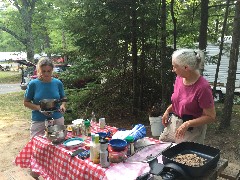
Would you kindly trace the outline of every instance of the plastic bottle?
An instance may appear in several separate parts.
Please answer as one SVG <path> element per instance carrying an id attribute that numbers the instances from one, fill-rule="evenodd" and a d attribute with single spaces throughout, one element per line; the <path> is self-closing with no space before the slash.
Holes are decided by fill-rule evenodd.
<path id="1" fill-rule="evenodd" d="M 91 136 L 91 134 L 90 125 L 91 127 L 90 122 L 89 120 L 86 120 L 84 121 L 85 133 L 84 132 L 85 136 Z"/>
<path id="2" fill-rule="evenodd" d="M 105 168 L 109 167 L 110 163 L 109 162 L 109 153 L 107 149 L 108 149 L 108 141 L 105 139 L 101 139 L 100 142 L 100 161 L 101 167 Z"/>
<path id="3" fill-rule="evenodd" d="M 93 163 L 95 164 L 99 164 L 100 162 L 100 150 L 99 135 L 97 134 L 95 134 L 95 138 L 93 146 Z"/>
<path id="4" fill-rule="evenodd" d="M 90 161 L 94 162 L 93 161 L 94 157 L 94 148 L 93 148 L 95 141 L 95 133 L 91 133 L 91 137 L 90 148 Z"/>
<path id="5" fill-rule="evenodd" d="M 97 122 L 96 117 L 94 112 L 92 111 L 91 123 L 96 123 Z"/>
<path id="6" fill-rule="evenodd" d="M 105 127 L 105 118 L 100 118 L 99 121 L 99 125 L 100 129 L 104 129 Z"/>
<path id="7" fill-rule="evenodd" d="M 130 156 L 134 154 L 135 153 L 134 146 L 134 137 L 132 136 L 128 136 L 124 139 L 128 142 L 128 148 L 127 155 Z"/>

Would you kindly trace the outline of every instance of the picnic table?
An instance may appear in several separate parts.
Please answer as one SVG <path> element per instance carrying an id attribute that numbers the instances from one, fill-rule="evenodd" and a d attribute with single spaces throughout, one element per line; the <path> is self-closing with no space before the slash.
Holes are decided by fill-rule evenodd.
<path id="1" fill-rule="evenodd" d="M 62 144 L 53 144 L 46 138 L 42 136 L 36 136 L 31 139 L 16 157 L 14 163 L 19 166 L 23 168 L 31 168 L 35 172 L 39 173 L 44 179 L 49 180 L 56 180 L 60 179 L 69 180 L 83 179 L 90 180 L 123 180 L 121 179 L 134 180 L 139 176 L 150 171 L 149 163 L 130 163 L 132 162 L 111 163 L 108 168 L 102 168 L 100 164 L 95 164 L 89 160 L 89 158 L 83 160 L 77 156 L 71 158 L 70 153 L 77 149 L 68 149 Z M 156 145 L 146 147 L 149 148 L 144 150 L 135 154 L 129 158 L 133 161 L 138 160 L 149 155 L 146 153 L 152 153 L 163 150 L 169 146 L 169 143 L 162 143 L 156 139 L 146 137 L 146 140 L 150 141 Z M 202 179 L 216 179 L 219 174 L 227 167 L 228 160 L 220 159 L 216 168 L 210 170 L 206 173 Z M 117 132 L 119 128 L 108 126 L 106 126 L 103 130 L 99 128 L 98 124 L 94 124 L 91 128 L 91 132 L 106 132 L 108 131 Z M 162 163 L 161 154 L 158 158 L 158 162 Z M 85 140 L 87 143 L 90 141 L 90 137 Z M 71 137 L 71 132 L 66 136 Z"/>

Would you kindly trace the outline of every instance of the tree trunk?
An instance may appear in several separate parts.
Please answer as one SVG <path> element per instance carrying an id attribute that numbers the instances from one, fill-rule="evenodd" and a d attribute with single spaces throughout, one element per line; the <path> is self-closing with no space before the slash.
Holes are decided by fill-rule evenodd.
<path id="1" fill-rule="evenodd" d="M 175 17 L 174 10 L 173 6 L 174 8 L 174 0 L 171 0 L 171 15 L 174 29 L 173 32 L 173 40 L 174 50 L 176 50 L 177 42 L 177 28 L 176 30 L 177 19 Z"/>
<path id="2" fill-rule="evenodd" d="M 224 35 L 226 31 L 227 17 L 228 19 L 229 10 L 229 6 L 230 0 L 227 0 L 227 4 L 225 14 L 223 25 L 223 27 L 221 35 L 221 41 L 219 49 L 220 49 L 218 57 L 217 66 L 215 76 L 213 90 L 213 96 L 215 96 L 216 92 L 217 81 L 218 77 L 219 69 L 221 61 L 221 59 L 223 48 L 223 43 Z"/>
<path id="3" fill-rule="evenodd" d="M 224 129 L 230 126 L 231 117 L 232 113 L 233 103 L 234 94 L 235 86 L 236 74 L 237 66 L 239 51 L 240 31 L 239 32 L 240 22 L 240 1 L 237 1 L 235 7 L 235 14 L 233 30 L 232 43 L 231 47 L 230 56 L 229 66 L 227 82 L 226 93 L 224 104 L 223 112 L 220 124 L 220 129 Z"/>
<path id="4" fill-rule="evenodd" d="M 132 0 L 132 59 L 133 77 L 133 104 L 132 111 L 133 115 L 137 115 L 138 105 L 138 99 L 139 95 L 138 90 L 139 85 L 138 82 L 138 65 L 137 48 L 137 23 L 136 6 L 136 1 L 134 0 Z"/>
<path id="5" fill-rule="evenodd" d="M 169 84 L 165 81 L 167 81 L 166 73 L 168 69 L 167 66 L 167 64 L 170 63 L 165 61 L 167 61 L 166 54 L 167 51 L 166 46 L 167 48 L 166 41 L 166 33 L 167 35 L 166 28 L 166 0 L 162 0 L 161 23 L 161 45 L 160 43 L 161 51 L 160 58 L 162 63 L 161 74 L 162 98 L 163 108 L 167 108 L 166 107 L 168 103 L 168 95 L 166 90 L 167 88 L 167 84 Z"/>
<path id="6" fill-rule="evenodd" d="M 207 45 L 207 34 L 208 18 L 208 8 L 209 0 L 201 0 L 201 21 L 200 28 L 199 32 L 200 30 L 199 39 L 199 49 L 201 50 L 205 50 Z"/>
<path id="7" fill-rule="evenodd" d="M 26 35 L 25 44 L 24 44 L 26 48 L 27 54 L 27 60 L 33 62 L 34 62 L 34 43 L 32 29 L 32 14 L 23 13 L 22 16 L 27 16 L 22 18 L 24 19 L 24 18 L 28 20 L 28 22 L 24 22 L 23 24 L 24 24 L 25 33 Z M 26 7 L 21 8 L 25 10 Z"/>
<path id="8" fill-rule="evenodd" d="M 144 107 L 144 103 L 143 100 L 144 94 L 145 74 L 146 63 L 145 62 L 146 58 L 145 51 L 145 40 L 144 36 L 141 36 L 141 55 L 139 59 L 140 61 L 140 72 L 139 74 L 140 78 L 139 82 L 140 80 L 139 101 L 139 105 L 140 111 L 142 111 Z M 144 34 L 145 30 L 145 22 L 143 17 L 141 21 L 141 26 L 142 34 Z"/>
<path id="9" fill-rule="evenodd" d="M 199 39 L 199 49 L 200 51 L 204 51 L 206 50 L 207 42 L 207 34 L 208 18 L 208 8 L 209 0 L 201 0 L 201 21 L 200 28 L 199 32 L 200 30 Z M 204 61 L 203 60 L 200 66 L 200 73 L 203 74 L 204 65 Z M 205 57 L 204 53 L 202 53 L 203 59 L 205 59 Z"/>

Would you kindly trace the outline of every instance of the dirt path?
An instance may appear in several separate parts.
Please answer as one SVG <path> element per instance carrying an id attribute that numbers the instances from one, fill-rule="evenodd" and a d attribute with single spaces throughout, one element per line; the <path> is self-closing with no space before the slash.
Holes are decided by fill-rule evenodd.
<path id="1" fill-rule="evenodd" d="M 21 90 L 20 83 L 16 83 L 18 84 L 0 84 L 0 94 L 3 94 L 13 92 L 19 92 L 24 90 Z"/>
<path id="2" fill-rule="evenodd" d="M 27 119 L 17 119 L 11 122 L 7 122 L 0 120 L 0 127 L 1 133 L 0 137 L 1 141 L 0 146 L 0 155 L 1 153 L 0 160 L 0 171 L 2 172 L 8 169 L 15 167 L 13 163 L 14 160 L 16 156 L 23 148 L 28 141 L 29 139 L 29 129 L 30 125 Z"/>

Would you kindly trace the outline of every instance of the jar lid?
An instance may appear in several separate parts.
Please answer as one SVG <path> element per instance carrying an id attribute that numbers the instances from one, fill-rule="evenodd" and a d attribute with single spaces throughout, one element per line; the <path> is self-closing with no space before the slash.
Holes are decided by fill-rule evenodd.
<path id="1" fill-rule="evenodd" d="M 124 139 L 129 143 L 134 142 L 134 137 L 132 136 L 128 136 Z"/>
<path id="2" fill-rule="evenodd" d="M 111 146 L 109 144 L 108 146 L 108 150 L 109 152 L 120 153 L 126 153 L 128 149 L 127 145 L 124 149 L 125 150 L 119 151 L 117 151 L 113 150 Z"/>
<path id="3" fill-rule="evenodd" d="M 108 140 L 106 139 L 102 139 L 101 137 L 100 142 L 100 144 L 107 144 L 108 142 Z"/>
<path id="4" fill-rule="evenodd" d="M 85 120 L 84 123 L 84 124 L 86 127 L 90 127 L 90 121 L 89 120 Z"/>

